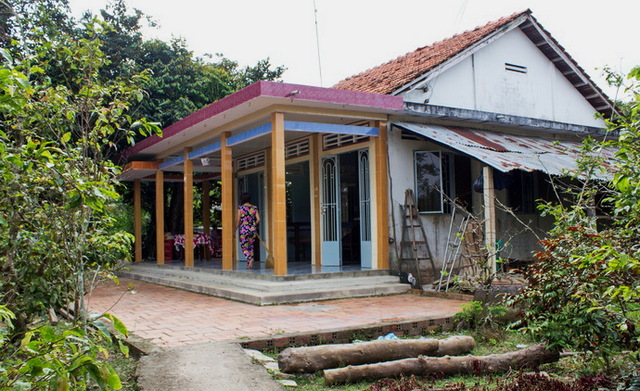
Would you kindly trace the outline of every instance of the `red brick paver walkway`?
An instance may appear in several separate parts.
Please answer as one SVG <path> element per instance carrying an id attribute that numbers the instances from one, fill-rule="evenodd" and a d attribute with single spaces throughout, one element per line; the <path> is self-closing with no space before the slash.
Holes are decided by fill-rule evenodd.
<path id="1" fill-rule="evenodd" d="M 122 278 L 119 285 L 109 284 L 97 288 L 90 297 L 89 306 L 93 313 L 111 312 L 126 324 L 130 332 L 161 346 L 169 346 L 236 339 L 246 337 L 254 338 L 271 336 L 285 333 L 308 332 L 375 324 L 379 322 L 399 321 L 420 318 L 443 318 L 457 313 L 466 302 L 419 296 L 411 294 L 377 297 L 345 299 L 286 305 L 268 306 L 256 306 Z M 128 292 L 129 284 L 134 284 L 134 290 Z"/>

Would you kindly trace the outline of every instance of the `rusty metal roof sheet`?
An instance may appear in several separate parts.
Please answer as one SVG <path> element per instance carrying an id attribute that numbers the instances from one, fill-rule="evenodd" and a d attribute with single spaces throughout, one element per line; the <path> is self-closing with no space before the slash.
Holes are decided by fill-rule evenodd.
<path id="1" fill-rule="evenodd" d="M 442 144 L 475 158 L 503 172 L 507 172 L 517 169 L 527 171 L 542 171 L 552 175 L 566 175 L 567 171 L 577 173 L 578 169 L 577 160 L 580 153 L 581 142 L 561 140 L 532 136 L 524 136 L 458 127 L 445 127 L 436 125 L 402 122 L 396 122 L 394 125 Z M 600 171 L 594 174 L 598 179 L 612 179 L 615 157 L 615 150 L 609 147 L 603 149 L 599 152 L 605 161 Z"/>

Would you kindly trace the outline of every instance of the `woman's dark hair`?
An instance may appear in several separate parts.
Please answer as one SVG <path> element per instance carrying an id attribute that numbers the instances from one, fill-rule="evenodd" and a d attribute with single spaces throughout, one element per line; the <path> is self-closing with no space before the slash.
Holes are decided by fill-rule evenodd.
<path id="1" fill-rule="evenodd" d="M 239 204 L 241 205 L 246 203 L 250 203 L 251 201 L 251 196 L 250 194 L 245 192 L 245 193 L 240 194 L 239 200 Z"/>

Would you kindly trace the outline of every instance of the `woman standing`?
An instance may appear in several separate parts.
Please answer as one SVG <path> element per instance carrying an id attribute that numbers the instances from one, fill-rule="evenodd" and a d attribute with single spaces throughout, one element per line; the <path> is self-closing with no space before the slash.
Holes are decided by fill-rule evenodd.
<path id="1" fill-rule="evenodd" d="M 240 196 L 240 203 L 237 214 L 237 224 L 239 231 L 239 237 L 242 250 L 247 262 L 247 269 L 251 269 L 254 258 L 254 244 L 257 233 L 257 226 L 260 221 L 260 217 L 257 206 L 251 204 L 251 197 L 249 193 L 242 193 Z"/>

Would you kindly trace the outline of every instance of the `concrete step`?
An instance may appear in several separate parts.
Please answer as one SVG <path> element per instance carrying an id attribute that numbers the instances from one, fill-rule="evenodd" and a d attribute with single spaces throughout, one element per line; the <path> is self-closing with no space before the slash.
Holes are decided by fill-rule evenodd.
<path id="1" fill-rule="evenodd" d="M 400 284 L 397 276 L 392 276 L 384 271 L 374 271 L 335 273 L 326 273 L 322 276 L 315 274 L 299 276 L 273 276 L 215 270 L 177 267 L 170 267 L 145 264 L 131 264 L 127 269 L 118 273 L 121 277 L 130 278 L 176 288 L 244 302 L 257 305 L 283 304 L 330 299 L 400 294 L 405 292 L 411 287 L 407 284 Z"/>

